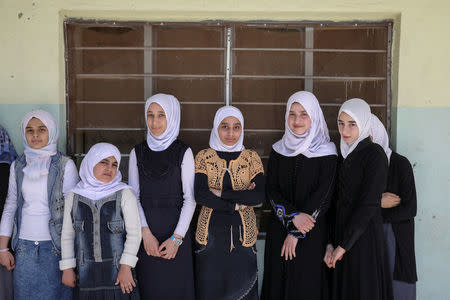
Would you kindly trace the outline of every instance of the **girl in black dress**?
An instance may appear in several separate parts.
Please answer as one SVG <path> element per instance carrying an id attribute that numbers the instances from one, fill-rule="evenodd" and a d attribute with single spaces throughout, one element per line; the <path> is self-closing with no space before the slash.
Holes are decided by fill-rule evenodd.
<path id="1" fill-rule="evenodd" d="M 341 300 L 363 299 L 370 300 L 392 299 L 392 289 L 383 230 L 380 201 L 382 194 L 385 190 L 387 179 L 387 161 L 385 153 L 379 145 L 372 143 L 369 136 L 370 130 L 371 114 L 369 105 L 362 99 L 350 99 L 341 106 L 338 116 L 338 125 L 341 138 L 340 148 L 341 152 L 338 167 L 337 196 L 334 232 L 332 242 L 327 249 L 324 259 L 328 266 L 334 268 L 332 299 Z"/>
<path id="2" fill-rule="evenodd" d="M 194 159 L 191 149 L 184 143 L 177 139 L 180 125 L 180 104 L 173 95 L 157 94 L 148 99 L 145 106 L 145 115 L 148 131 L 146 140 L 134 148 L 130 153 L 129 170 L 129 183 L 133 188 L 141 204 L 140 212 L 143 243 L 138 254 L 139 260 L 136 267 L 140 293 L 142 299 L 179 299 L 194 300 L 193 262 L 190 223 L 195 209 L 194 190 Z"/>
<path id="3" fill-rule="evenodd" d="M 209 143 L 211 148 L 202 150 L 196 155 L 195 196 L 197 201 L 202 207 L 198 221 L 196 235 L 196 300 L 245 299 L 258 300 L 257 267 L 255 244 L 258 232 L 256 225 L 256 217 L 252 206 L 262 203 L 264 199 L 264 183 L 263 166 L 256 151 L 244 149 L 243 142 L 244 134 L 243 130 L 244 124 L 243 116 L 237 108 L 230 106 L 226 106 L 219 109 L 216 113 Z"/>
<path id="4" fill-rule="evenodd" d="M 273 145 L 273 150 L 270 155 L 267 175 L 266 194 L 274 210 L 266 237 L 264 276 L 262 295 L 262 299 L 328 299 L 328 290 L 327 269 L 322 260 L 328 238 L 327 225 L 325 216 L 334 191 L 334 186 L 336 173 L 337 157 L 336 147 L 330 140 L 327 126 L 319 103 L 313 93 L 302 91 L 294 94 L 289 98 L 286 109 L 285 124 L 285 133 L 282 139 Z"/>
<path id="5" fill-rule="evenodd" d="M 417 210 L 417 203 L 414 176 L 411 164 L 407 158 L 393 151 L 389 147 L 389 140 L 388 135 L 384 126 L 376 116 L 372 115 L 371 135 L 373 142 L 378 144 L 383 147 L 389 162 L 388 181 L 387 187 L 381 199 L 382 214 L 384 223 L 383 225 L 387 244 L 390 272 L 393 278 L 392 284 L 393 288 L 394 299 L 399 299 L 412 300 L 416 299 L 416 284 L 417 279 L 415 255 L 414 242 L 414 220 Z"/>

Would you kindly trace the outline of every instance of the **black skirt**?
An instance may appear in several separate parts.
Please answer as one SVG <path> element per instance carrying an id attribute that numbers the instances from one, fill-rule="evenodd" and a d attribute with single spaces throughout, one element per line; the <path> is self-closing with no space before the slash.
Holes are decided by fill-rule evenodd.
<path id="1" fill-rule="evenodd" d="M 174 300 L 181 299 L 188 300 L 195 299 L 192 249 L 191 232 L 192 231 L 188 230 L 179 248 L 175 258 L 170 260 L 147 255 L 142 242 L 138 255 L 139 260 L 136 267 L 139 283 L 140 294 L 142 299 L 156 299 Z M 178 222 L 179 214 L 179 210 L 172 208 L 153 208 L 147 219 L 153 234 L 158 240 L 160 244 L 170 237 L 173 232 L 171 228 Z"/>
<path id="2" fill-rule="evenodd" d="M 253 299 L 258 300 L 258 286 L 256 249 L 255 245 L 251 247 L 243 247 L 241 241 L 243 235 L 241 219 L 238 213 L 230 215 L 213 212 L 210 222 L 207 241 L 207 245 L 200 245 L 196 242 L 195 259 L 196 289 L 196 300 L 207 300 L 211 299 L 218 300 Z"/>

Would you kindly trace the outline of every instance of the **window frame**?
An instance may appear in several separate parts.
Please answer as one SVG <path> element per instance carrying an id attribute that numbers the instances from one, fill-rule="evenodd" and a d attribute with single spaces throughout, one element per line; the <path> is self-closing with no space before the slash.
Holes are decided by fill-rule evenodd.
<path id="1" fill-rule="evenodd" d="M 224 102 L 192 102 L 186 101 L 181 104 L 206 105 L 210 104 L 233 105 L 280 105 L 284 108 L 286 99 L 282 102 L 265 103 L 259 102 L 233 102 L 233 79 L 240 78 L 297 78 L 305 81 L 305 90 L 308 90 L 307 83 L 309 79 L 311 90 L 315 79 L 347 80 L 366 79 L 370 77 L 334 76 L 320 76 L 314 75 L 314 65 L 305 67 L 310 69 L 308 74 L 288 76 L 278 75 L 240 75 L 234 73 L 233 64 L 233 54 L 242 51 L 278 51 L 283 50 L 301 52 L 305 54 L 325 52 L 372 53 L 375 51 L 361 49 L 324 49 L 314 48 L 314 45 L 307 45 L 303 48 L 277 48 L 273 49 L 267 48 L 238 48 L 233 45 L 236 37 L 236 29 L 241 27 L 256 28 L 284 29 L 313 28 L 342 28 L 387 27 L 387 33 L 386 50 L 374 50 L 386 54 L 386 76 L 381 79 L 386 81 L 386 104 L 375 105 L 371 103 L 371 107 L 378 106 L 385 107 L 386 119 L 386 127 L 389 135 L 391 135 L 392 91 L 392 52 L 393 20 L 370 22 L 332 22 L 328 21 L 308 22 L 297 21 L 283 22 L 272 21 L 268 22 L 245 22 L 217 21 L 195 22 L 146 22 L 103 20 L 98 21 L 73 19 L 66 19 L 64 23 L 65 61 L 65 82 L 66 126 L 67 137 L 66 144 L 68 154 L 77 157 L 84 156 L 84 153 L 75 153 L 75 146 L 72 140 L 76 129 L 71 129 L 71 95 L 72 91 L 70 65 L 70 52 L 73 48 L 69 47 L 68 26 L 74 25 L 86 27 L 94 26 L 107 27 L 142 26 L 146 28 L 153 28 L 153 26 L 160 26 L 217 27 L 223 28 L 224 47 L 207 49 L 217 51 L 224 51 L 224 65 L 225 74 L 218 76 L 187 74 L 152 74 L 152 65 L 145 64 L 146 60 L 152 62 L 152 51 L 166 49 L 171 47 L 154 47 L 150 44 L 145 39 L 152 41 L 152 33 L 144 30 L 144 43 L 143 47 L 77 47 L 83 50 L 100 48 L 124 50 L 131 49 L 144 51 L 144 72 L 140 74 L 127 74 L 126 76 L 144 77 L 144 101 L 132 101 L 121 104 L 145 104 L 145 99 L 152 95 L 152 79 L 160 76 L 175 77 L 181 77 L 224 78 L 223 86 Z M 180 132 L 187 131 L 196 132 L 210 130 L 197 128 L 181 128 Z M 337 103 L 321 103 L 321 106 L 341 106 Z M 146 131 L 146 128 L 129 128 L 128 130 Z M 245 129 L 245 132 L 258 132 L 258 129 Z M 273 130 L 269 128 L 268 132 L 279 132 L 279 129 Z M 262 213 L 271 213 L 271 210 L 264 209 Z M 111 103 L 107 101 L 98 101 L 104 104 Z M 88 128 L 92 130 L 101 130 L 97 128 Z M 121 130 L 121 128 L 114 128 L 114 130 Z M 124 158 L 129 154 L 122 154 Z M 181 49 L 184 47 L 172 47 Z M 114 74 L 118 77 L 122 74 Z"/>

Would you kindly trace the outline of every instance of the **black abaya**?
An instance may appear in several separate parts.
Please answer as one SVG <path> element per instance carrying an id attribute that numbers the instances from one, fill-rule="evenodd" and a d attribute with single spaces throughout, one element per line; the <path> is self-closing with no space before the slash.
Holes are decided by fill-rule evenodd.
<path id="1" fill-rule="evenodd" d="M 323 261 L 328 235 L 325 215 L 334 192 L 337 159 L 336 155 L 312 158 L 308 158 L 301 154 L 294 157 L 287 157 L 272 151 L 269 160 L 266 188 L 267 200 L 271 202 L 275 212 L 272 216 L 266 238 L 264 277 L 261 299 L 328 299 L 328 292 L 327 268 Z M 280 256 L 283 243 L 289 232 L 298 237 L 303 234 L 297 232 L 291 221 L 295 214 L 301 212 L 312 215 L 315 211 L 319 212 L 314 228 L 303 238 L 299 238 L 296 248 L 296 257 L 292 260 L 286 260 Z"/>
<path id="2" fill-rule="evenodd" d="M 347 300 L 358 299 L 371 300 L 392 299 L 392 287 L 390 279 L 386 245 L 384 238 L 380 199 L 386 187 L 387 177 L 388 172 L 386 155 L 380 146 L 371 142 L 369 137 L 358 143 L 357 147 L 343 160 L 341 156 L 338 167 L 337 199 L 335 216 L 336 220 L 334 231 L 334 247 L 340 246 L 346 250 L 342 260 L 337 262 L 333 277 L 333 288 L 332 299 L 339 300 Z"/>

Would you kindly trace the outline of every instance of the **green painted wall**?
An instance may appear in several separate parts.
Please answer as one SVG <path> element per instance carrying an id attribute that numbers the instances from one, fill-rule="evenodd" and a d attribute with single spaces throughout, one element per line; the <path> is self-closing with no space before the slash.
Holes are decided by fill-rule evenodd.
<path id="1" fill-rule="evenodd" d="M 448 216 L 450 208 L 450 107 L 421 108 L 405 107 L 398 107 L 396 113 L 396 151 L 408 158 L 413 166 L 417 192 L 418 206 L 416 221 L 416 255 L 419 279 L 418 286 L 418 299 L 449 299 L 446 289 L 448 285 L 449 271 L 447 257 L 450 252 L 450 239 L 449 235 L 450 223 Z"/>

